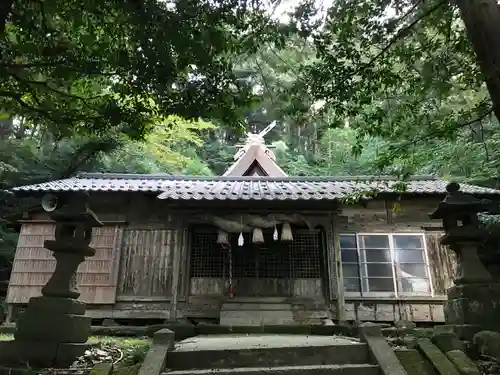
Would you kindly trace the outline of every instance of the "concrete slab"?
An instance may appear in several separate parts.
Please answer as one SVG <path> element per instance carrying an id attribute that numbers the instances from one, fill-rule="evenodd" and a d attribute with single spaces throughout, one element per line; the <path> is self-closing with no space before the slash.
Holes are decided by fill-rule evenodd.
<path id="1" fill-rule="evenodd" d="M 176 343 L 174 351 L 181 352 L 186 352 L 204 350 L 242 350 L 272 348 L 281 348 L 331 346 L 356 344 L 360 345 L 358 339 L 336 336 L 302 335 L 287 335 L 265 334 L 235 334 L 233 335 L 212 335 L 192 337 Z"/>

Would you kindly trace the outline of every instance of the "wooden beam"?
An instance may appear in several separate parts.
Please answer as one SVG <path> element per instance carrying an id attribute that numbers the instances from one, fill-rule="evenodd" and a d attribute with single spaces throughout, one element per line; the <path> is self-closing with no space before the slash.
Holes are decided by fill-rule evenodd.
<path id="1" fill-rule="evenodd" d="M 173 255 L 172 284 L 171 295 L 172 293 L 171 302 L 172 300 L 171 306 L 170 319 L 177 319 L 177 306 L 179 289 L 180 269 L 180 262 L 187 245 L 186 240 L 187 237 L 185 233 L 186 229 L 181 226 L 182 229 L 177 229 L 176 234 L 180 240 L 178 243 L 179 244 L 178 248 L 173 248 Z"/>
<path id="2" fill-rule="evenodd" d="M 337 319 L 340 323 L 345 321 L 345 302 L 344 289 L 343 276 L 342 261 L 340 243 L 340 232 L 339 219 L 338 215 L 332 215 L 332 230 L 333 240 L 334 260 L 336 279 L 337 293 Z"/>

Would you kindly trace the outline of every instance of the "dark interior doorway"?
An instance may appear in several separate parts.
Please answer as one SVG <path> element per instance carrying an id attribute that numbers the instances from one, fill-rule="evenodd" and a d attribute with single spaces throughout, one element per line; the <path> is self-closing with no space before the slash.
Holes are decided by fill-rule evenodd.
<path id="1" fill-rule="evenodd" d="M 264 244 L 258 245 L 251 243 L 251 233 L 244 233 L 244 246 L 238 246 L 238 234 L 230 234 L 232 265 L 232 280 L 234 296 L 256 297 L 293 296 L 298 292 L 296 285 L 298 279 L 304 284 L 318 282 L 324 286 L 325 264 L 324 250 L 325 246 L 324 235 L 322 229 L 311 229 L 300 227 L 292 227 L 293 235 L 293 242 L 273 241 L 273 229 L 264 230 Z M 217 235 L 217 228 L 211 227 L 193 227 L 192 232 L 190 273 L 192 277 L 229 279 L 229 270 L 230 264 L 229 251 L 216 243 Z"/>

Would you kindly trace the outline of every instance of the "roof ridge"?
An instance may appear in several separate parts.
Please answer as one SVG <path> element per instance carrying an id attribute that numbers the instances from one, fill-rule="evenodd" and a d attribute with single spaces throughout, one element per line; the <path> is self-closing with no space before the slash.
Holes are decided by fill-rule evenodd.
<path id="1" fill-rule="evenodd" d="M 76 175 L 75 178 L 80 179 L 113 179 L 136 180 L 161 180 L 184 181 L 256 181 L 260 180 L 265 181 L 309 181 L 313 182 L 358 181 L 401 181 L 402 179 L 392 175 L 381 175 L 337 176 L 285 176 L 281 177 L 259 176 L 189 176 L 168 174 L 164 173 L 148 174 L 124 173 L 106 173 L 102 172 L 92 173 L 84 172 Z M 435 176 L 428 175 L 416 175 L 408 178 L 407 181 L 435 181 L 440 179 Z"/>

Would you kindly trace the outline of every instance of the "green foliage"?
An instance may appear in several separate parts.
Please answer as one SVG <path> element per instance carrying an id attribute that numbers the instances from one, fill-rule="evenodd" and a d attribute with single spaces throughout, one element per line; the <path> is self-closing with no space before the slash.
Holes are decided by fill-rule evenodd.
<path id="1" fill-rule="evenodd" d="M 483 180 L 485 176 L 498 176 L 493 148 L 497 124 L 492 117 L 492 104 L 459 14 L 453 4 L 437 0 L 423 2 L 374 0 L 359 1 L 341 0 L 335 2 L 330 8 L 323 28 L 313 34 L 318 60 L 302 64 L 301 75 L 296 88 L 296 96 L 302 96 L 304 84 L 313 99 L 324 101 L 323 116 L 347 120 L 351 128 L 358 130 L 357 152 L 365 145 L 366 136 L 381 138 L 387 143 L 377 154 L 373 164 L 380 170 L 390 167 L 396 173 L 404 175 L 425 170 L 430 172 Z M 467 156 L 462 152 L 467 149 Z"/>
<path id="2" fill-rule="evenodd" d="M 18 234 L 8 226 L 9 223 L 2 219 L 0 219 L 0 270 L 2 270 L 4 266 L 9 266 L 13 260 L 13 256 L 17 245 Z"/>
<path id="3" fill-rule="evenodd" d="M 256 33 L 266 31 L 270 39 L 276 29 L 264 14 L 259 2 L 246 3 L 232 0 L 159 2 L 153 1 L 118 3 L 111 1 L 53 1 L 49 2 L 8 0 L 2 6 L 0 37 L 0 108 L 10 115 L 22 116 L 31 122 L 41 125 L 57 137 L 69 136 L 75 133 L 99 135 L 107 134 L 111 130 L 126 134 L 134 139 L 140 139 L 148 132 L 152 117 L 174 114 L 189 117 L 209 116 L 237 124 L 240 109 L 251 100 L 246 84 L 234 76 L 231 68 L 234 54 L 254 50 Z M 148 105 L 150 99 L 159 104 L 155 110 Z"/>

